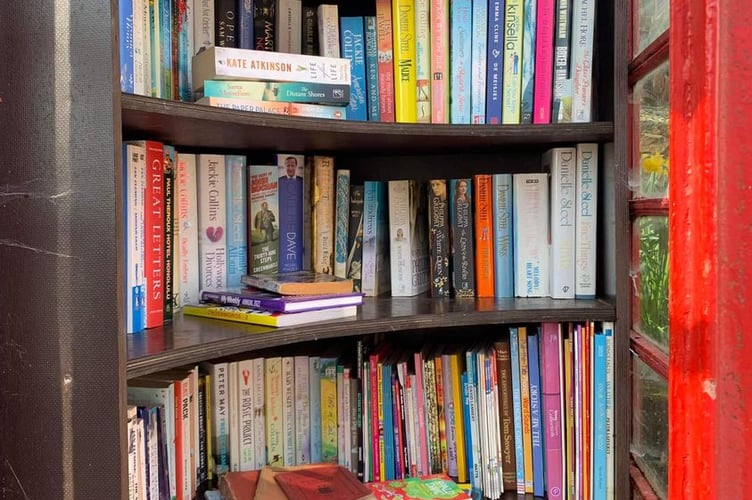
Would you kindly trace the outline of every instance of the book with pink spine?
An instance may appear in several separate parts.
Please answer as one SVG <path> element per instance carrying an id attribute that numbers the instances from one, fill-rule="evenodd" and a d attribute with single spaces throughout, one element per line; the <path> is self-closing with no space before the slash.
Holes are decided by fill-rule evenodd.
<path id="1" fill-rule="evenodd" d="M 536 44 L 534 80 L 533 123 L 538 124 L 544 124 L 551 123 L 553 80 L 554 18 L 555 0 L 538 0 L 536 26 Z"/>
<path id="2" fill-rule="evenodd" d="M 552 500 L 565 498 L 565 490 L 563 432 L 562 393 L 560 370 L 560 362 L 562 354 L 562 343 L 559 323 L 543 323 L 540 344 L 540 359 L 542 386 L 542 401 L 544 437 L 544 456 L 547 497 Z"/>

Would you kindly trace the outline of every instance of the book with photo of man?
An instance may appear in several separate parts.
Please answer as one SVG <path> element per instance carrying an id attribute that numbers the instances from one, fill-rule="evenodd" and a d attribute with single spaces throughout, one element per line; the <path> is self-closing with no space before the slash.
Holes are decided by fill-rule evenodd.
<path id="1" fill-rule="evenodd" d="M 251 213 L 251 220 L 249 226 L 249 236 L 248 240 L 251 244 L 251 269 L 253 273 L 272 272 L 277 272 L 278 268 L 279 214 L 278 191 L 278 173 L 277 166 L 261 165 L 253 165 L 249 167 L 248 177 Z"/>

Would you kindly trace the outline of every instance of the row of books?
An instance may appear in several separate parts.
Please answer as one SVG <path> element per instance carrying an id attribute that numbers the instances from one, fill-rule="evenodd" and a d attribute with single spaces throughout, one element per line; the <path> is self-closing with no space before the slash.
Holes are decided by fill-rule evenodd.
<path id="1" fill-rule="evenodd" d="M 339 16 L 337 5 L 302 6 L 302 0 L 258 0 L 254 3 L 231 0 L 120 0 L 121 88 L 125 92 L 191 101 L 198 95 L 204 104 L 254 111 L 389 122 L 503 124 L 570 122 L 587 122 L 592 120 L 592 78 L 595 11 L 588 0 L 496 0 L 473 2 L 469 0 L 375 0 L 375 16 Z M 206 80 L 222 80 L 226 78 L 293 85 L 274 90 L 256 84 L 239 91 L 237 86 L 220 90 L 222 95 L 209 95 L 203 90 Z M 312 98 L 329 100 L 330 91 L 310 85 L 338 84 L 347 86 L 347 95 L 338 92 L 334 103 L 311 103 Z M 298 69 L 294 71 L 278 71 L 285 66 Z M 344 98 L 347 109 L 337 109 Z M 311 70 L 327 66 L 327 72 Z"/>
<path id="2" fill-rule="evenodd" d="M 323 353 L 294 353 L 208 363 L 130 380 L 128 390 L 129 413 L 137 426 L 129 434 L 133 476 L 147 478 L 143 484 L 154 492 L 169 490 L 174 498 L 191 498 L 195 491 L 211 487 L 226 472 L 325 462 L 339 464 L 367 483 L 443 474 L 461 483 L 469 483 L 473 498 L 500 498 L 503 492 L 531 493 L 549 498 L 613 498 L 613 325 L 545 323 L 512 327 L 494 339 L 471 345 L 432 344 L 415 351 L 388 342 L 371 347 L 359 340 L 352 353 L 337 349 Z"/>

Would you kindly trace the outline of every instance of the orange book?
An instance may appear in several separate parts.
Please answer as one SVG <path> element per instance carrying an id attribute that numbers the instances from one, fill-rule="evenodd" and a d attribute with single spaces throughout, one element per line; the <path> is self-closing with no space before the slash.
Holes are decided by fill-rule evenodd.
<path id="1" fill-rule="evenodd" d="M 279 470 L 273 469 L 271 473 L 278 487 L 288 500 L 314 500 L 318 499 L 339 500 L 360 500 L 375 499 L 370 489 L 360 482 L 356 476 L 351 471 L 340 465 L 326 464 L 322 465 L 310 465 L 288 470 Z M 262 472 L 262 478 L 267 472 L 266 468 Z M 266 500 L 271 497 L 260 497 Z"/>
<path id="2" fill-rule="evenodd" d="M 254 470 L 252 471 L 232 471 L 224 474 L 221 478 L 219 484 L 219 490 L 222 495 L 224 500 L 253 500 L 255 496 L 257 485 L 259 478 L 260 471 Z"/>
<path id="3" fill-rule="evenodd" d="M 533 473 L 532 450 L 532 429 L 530 401 L 530 387 L 529 382 L 528 359 L 527 338 L 526 327 L 518 327 L 518 333 L 520 376 L 521 403 L 523 438 L 524 476 L 525 493 L 533 493 Z"/>
<path id="4" fill-rule="evenodd" d="M 492 175 L 478 174 L 474 176 L 475 204 L 475 261 L 476 283 L 476 293 L 478 297 L 494 297 L 493 220 L 492 195 Z"/>

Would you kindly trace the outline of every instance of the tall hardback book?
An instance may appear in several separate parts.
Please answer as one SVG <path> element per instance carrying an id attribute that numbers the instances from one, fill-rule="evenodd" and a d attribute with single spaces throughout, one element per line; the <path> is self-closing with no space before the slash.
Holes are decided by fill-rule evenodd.
<path id="1" fill-rule="evenodd" d="M 278 272 L 279 252 L 279 208 L 278 187 L 279 183 L 277 167 L 264 165 L 251 165 L 248 169 L 248 186 L 251 222 L 248 226 L 251 251 L 250 267 L 252 273 L 274 273 Z"/>
<path id="2" fill-rule="evenodd" d="M 594 143 L 581 143 L 576 146 L 576 202 L 575 229 L 576 233 L 575 244 L 575 298 L 591 299 L 595 297 L 596 291 L 597 230 L 598 156 L 598 145 Z"/>
<path id="3" fill-rule="evenodd" d="M 518 297 L 540 297 L 549 296 L 549 252 L 548 243 L 549 221 L 549 202 L 548 173 L 531 173 L 527 174 L 513 174 L 514 222 L 515 293 Z"/>
<path id="4" fill-rule="evenodd" d="M 291 272 L 303 270 L 303 202 L 304 180 L 303 176 L 304 160 L 303 155 L 285 154 L 277 154 L 278 177 L 279 227 L 279 261 L 278 268 L 280 272 Z"/>
<path id="5" fill-rule="evenodd" d="M 447 195 L 447 184 L 445 179 L 430 179 L 430 188 L 428 192 L 428 225 L 430 284 L 431 297 L 447 297 L 451 295 L 450 255 L 451 251 L 449 217 L 449 205 Z"/>
<path id="6" fill-rule="evenodd" d="M 390 242 L 391 286 L 392 296 L 415 296 L 428 290 L 429 280 L 428 240 L 426 230 L 427 221 L 425 183 L 412 180 L 392 180 L 388 181 L 389 197 L 389 222 Z"/>
<path id="7" fill-rule="evenodd" d="M 551 207 L 550 222 L 550 239 L 551 249 L 550 266 L 551 278 L 550 285 L 552 298 L 575 298 L 575 214 L 577 205 L 575 199 L 577 182 L 576 177 L 576 148 L 566 147 L 550 149 L 544 154 L 542 163 L 543 169 L 549 171 L 551 176 L 550 203 Z"/>
<path id="8" fill-rule="evenodd" d="M 474 249 L 472 187 L 472 179 L 467 178 L 463 179 L 450 179 L 450 219 L 452 239 L 452 263 L 453 289 L 455 297 L 475 297 L 475 277 L 474 266 L 475 260 Z"/>
<path id="9" fill-rule="evenodd" d="M 313 193 L 312 197 L 313 217 L 313 270 L 320 273 L 333 274 L 334 256 L 334 242 L 335 232 L 334 223 L 335 197 L 334 158 L 329 156 L 313 156 Z"/>

